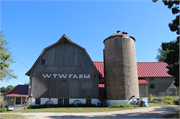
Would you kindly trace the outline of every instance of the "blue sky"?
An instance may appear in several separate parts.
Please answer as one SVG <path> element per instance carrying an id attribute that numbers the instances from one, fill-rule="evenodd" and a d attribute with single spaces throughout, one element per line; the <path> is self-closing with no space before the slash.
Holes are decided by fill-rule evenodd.
<path id="1" fill-rule="evenodd" d="M 74 42 L 85 48 L 93 61 L 103 61 L 103 49 L 104 47 L 103 40 L 114 33 L 118 30 L 127 32 L 136 39 L 135 45 L 136 47 L 136 52 L 137 62 L 156 62 L 157 49 L 160 48 L 161 43 L 170 41 L 176 38 L 176 34 L 170 31 L 168 25 L 175 17 L 167 7 L 160 1 L 154 3 L 150 0 L 146 0 L 132 1 L 133 0 L 123 1 L 101 1 L 103 0 L 95 1 L 74 1 L 76 0 L 61 1 L 7 1 L 2 0 L 1 3 L 1 21 L 0 28 L 4 31 L 5 39 L 10 43 L 8 45 L 13 56 L 15 63 L 10 65 L 10 67 L 18 77 L 18 79 L 11 79 L 7 81 L 0 82 L 0 87 L 10 85 L 16 86 L 15 85 L 27 83 L 29 82 L 29 77 L 24 74 L 29 70 L 45 47 L 46 47 L 58 41 L 60 37 L 64 34 Z"/>

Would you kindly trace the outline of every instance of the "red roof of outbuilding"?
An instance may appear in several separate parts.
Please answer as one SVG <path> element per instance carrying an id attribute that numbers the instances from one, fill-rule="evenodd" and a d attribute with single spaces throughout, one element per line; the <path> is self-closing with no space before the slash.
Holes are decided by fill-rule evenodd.
<path id="1" fill-rule="evenodd" d="M 169 65 L 168 64 L 164 62 L 139 62 L 137 63 L 138 77 L 173 77 L 167 73 L 168 69 L 165 67 Z"/>
<path id="2" fill-rule="evenodd" d="M 98 71 L 102 74 L 102 77 L 104 77 L 104 62 L 93 62 Z"/>
<path id="3" fill-rule="evenodd" d="M 28 89 L 29 85 L 19 85 L 15 87 L 11 92 L 6 95 L 7 96 L 21 97 L 26 97 L 28 94 Z"/>
<path id="4" fill-rule="evenodd" d="M 173 77 L 167 73 L 168 69 L 165 67 L 169 65 L 168 64 L 164 62 L 137 62 L 137 65 L 138 77 Z M 104 62 L 93 62 L 97 69 L 102 75 L 103 78 L 104 76 Z"/>
<path id="5" fill-rule="evenodd" d="M 138 83 L 150 83 L 145 79 L 138 79 Z"/>

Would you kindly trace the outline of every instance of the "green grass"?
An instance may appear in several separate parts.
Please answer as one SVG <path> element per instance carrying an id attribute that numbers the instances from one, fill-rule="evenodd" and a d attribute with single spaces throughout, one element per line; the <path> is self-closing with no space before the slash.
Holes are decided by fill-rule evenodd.
<path id="1" fill-rule="evenodd" d="M 164 118 L 179 118 L 179 111 L 175 112 L 175 113 L 164 116 Z"/>
<path id="2" fill-rule="evenodd" d="M 0 118 L 3 119 L 19 119 L 26 118 L 26 116 L 24 116 L 16 114 L 0 114 Z"/>
<path id="3" fill-rule="evenodd" d="M 66 107 L 68 108 L 63 107 L 61 108 L 47 108 L 31 109 L 24 110 L 10 111 L 6 112 L 9 113 L 32 113 L 47 112 L 55 112 L 70 113 L 79 113 L 94 112 L 104 112 L 117 111 L 124 110 L 133 109 L 142 108 L 146 108 L 144 107 L 131 107 L 121 108 L 117 108 L 101 107 L 80 107 L 82 108 L 78 107 Z M 171 106 L 173 105 L 167 104 L 163 104 L 149 103 L 149 107 L 158 106 Z"/>
<path id="4" fill-rule="evenodd" d="M 149 107 L 160 106 L 177 106 L 179 105 L 170 104 L 166 104 L 154 103 L 148 103 Z"/>

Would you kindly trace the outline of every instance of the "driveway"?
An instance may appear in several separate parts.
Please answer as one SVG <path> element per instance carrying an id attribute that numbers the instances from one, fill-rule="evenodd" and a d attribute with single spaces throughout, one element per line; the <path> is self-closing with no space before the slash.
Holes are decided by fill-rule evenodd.
<path id="1" fill-rule="evenodd" d="M 88 113 L 11 113 L 14 114 L 19 114 L 24 115 L 30 119 L 52 119 L 69 118 L 86 118 L 84 119 L 93 118 L 163 118 L 165 115 L 170 114 L 177 111 L 180 111 L 180 106 L 159 106 L 157 107 L 146 107 L 138 109 L 128 110 L 119 111 L 107 112 Z M 8 114 L 10 114 L 9 112 Z"/>

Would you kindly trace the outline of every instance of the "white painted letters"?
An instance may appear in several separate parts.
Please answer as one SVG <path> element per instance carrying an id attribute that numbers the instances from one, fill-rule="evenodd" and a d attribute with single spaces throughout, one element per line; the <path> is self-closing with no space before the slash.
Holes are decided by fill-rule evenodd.
<path id="1" fill-rule="evenodd" d="M 69 80 L 73 75 L 74 74 L 69 74 Z"/>
<path id="2" fill-rule="evenodd" d="M 49 78 L 51 77 L 51 73 L 50 75 L 46 74 L 47 75 L 42 74 L 45 79 L 46 77 Z"/>
<path id="3" fill-rule="evenodd" d="M 62 74 L 63 75 L 58 74 L 59 78 L 66 78 L 67 77 L 67 73 L 66 75 Z"/>
<path id="4" fill-rule="evenodd" d="M 79 74 L 79 79 L 82 79 L 83 78 L 83 74 Z"/>
<path id="5" fill-rule="evenodd" d="M 57 78 L 57 75 L 59 74 L 53 74 L 54 78 Z"/>
<path id="6" fill-rule="evenodd" d="M 86 75 L 84 75 L 84 79 L 90 79 L 90 75 L 88 73 L 87 77 Z"/>
<path id="7" fill-rule="evenodd" d="M 72 79 L 84 79 L 82 78 L 86 79 L 90 79 L 90 74 L 85 75 L 87 74 L 78 74 L 80 75 L 74 74 L 42 74 L 43 77 L 46 78 L 54 78 L 67 79 L 67 78 Z M 52 76 L 53 77 L 51 77 L 51 76 Z"/>
<path id="8" fill-rule="evenodd" d="M 74 73 L 73 79 L 76 79 L 74 78 L 78 79 L 77 75 L 75 74 Z"/>

